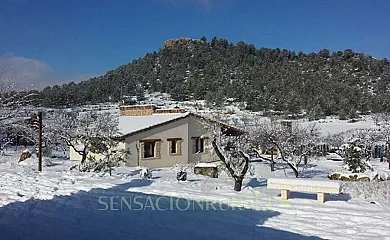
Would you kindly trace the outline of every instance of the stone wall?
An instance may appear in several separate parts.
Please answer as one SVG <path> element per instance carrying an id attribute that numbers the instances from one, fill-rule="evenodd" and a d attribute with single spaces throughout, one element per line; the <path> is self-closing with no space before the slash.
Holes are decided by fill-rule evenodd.
<path id="1" fill-rule="evenodd" d="M 157 109 L 157 107 L 153 105 L 138 105 L 134 106 L 121 106 L 120 109 L 120 116 L 144 116 L 156 114 L 162 114 L 179 113 L 183 113 L 187 112 L 183 109 L 176 108 L 172 109 Z"/>
<path id="2" fill-rule="evenodd" d="M 139 116 L 152 115 L 155 111 L 156 107 L 152 105 L 146 105 L 142 106 L 121 106 L 120 109 L 120 115 L 123 116 Z"/>

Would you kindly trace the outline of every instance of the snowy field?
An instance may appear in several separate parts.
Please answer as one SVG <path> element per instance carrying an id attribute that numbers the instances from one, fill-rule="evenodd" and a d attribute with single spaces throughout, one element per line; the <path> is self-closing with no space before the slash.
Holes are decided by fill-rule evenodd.
<path id="1" fill-rule="evenodd" d="M 266 189 L 266 179 L 272 177 L 280 178 L 293 177 L 291 170 L 278 163 L 276 172 L 270 173 L 268 163 L 255 163 L 245 179 L 242 192 L 233 192 L 233 181 L 223 172 L 217 180 L 193 174 L 190 166 L 186 166 L 188 170 L 188 180 L 183 182 L 176 181 L 176 174 L 180 167 L 153 170 L 153 178 L 149 180 L 139 179 L 140 168 L 123 167 L 115 169 L 112 176 L 68 170 L 73 162 L 67 160 L 51 159 L 52 166 L 44 166 L 42 174 L 36 171 L 36 159 L 30 159 L 22 164 L 18 164 L 16 155 L 0 157 L 0 239 L 167 239 L 352 239 L 390 239 L 390 210 L 389 199 L 377 197 L 375 202 L 358 190 L 362 187 L 352 185 L 344 187 L 343 193 L 339 195 L 329 195 L 328 201 L 323 204 L 317 203 L 315 194 L 293 193 L 288 201 L 280 201 L 280 191 Z M 328 173 L 340 168 L 340 163 L 323 159 L 312 163 L 302 172 L 302 178 L 325 179 Z M 373 164 L 385 169 L 387 165 L 374 160 Z"/>

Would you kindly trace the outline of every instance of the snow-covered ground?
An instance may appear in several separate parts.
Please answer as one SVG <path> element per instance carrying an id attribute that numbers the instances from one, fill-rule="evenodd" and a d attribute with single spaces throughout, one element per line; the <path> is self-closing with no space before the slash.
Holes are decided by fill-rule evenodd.
<path id="1" fill-rule="evenodd" d="M 32 158 L 21 164 L 17 164 L 16 155 L 0 157 L 0 239 L 186 239 L 390 239 L 390 207 L 384 198 L 377 197 L 374 204 L 367 197 L 367 192 L 359 192 L 359 187 L 344 187 L 344 194 L 328 196 L 328 201 L 323 204 L 317 203 L 315 194 L 303 193 L 291 193 L 291 198 L 287 201 L 280 201 L 280 191 L 266 189 L 266 179 L 272 177 L 280 178 L 293 177 L 291 170 L 283 165 L 277 164 L 277 171 L 270 173 L 268 163 L 255 163 L 246 178 L 242 192 L 234 192 L 232 181 L 223 171 L 217 179 L 196 175 L 191 172 L 192 166 L 186 166 L 188 170 L 188 180 L 180 183 L 176 179 L 176 173 L 184 167 L 154 169 L 152 179 L 146 180 L 139 177 L 140 168 L 121 167 L 116 169 L 111 176 L 94 173 L 82 173 L 68 170 L 73 163 L 67 160 L 51 159 L 52 166 L 44 166 L 42 174 L 36 171 L 36 159 Z M 325 179 L 327 174 L 340 167 L 341 163 L 323 159 L 312 163 L 302 172 L 302 178 Z M 384 169 L 385 163 L 374 162 Z"/>

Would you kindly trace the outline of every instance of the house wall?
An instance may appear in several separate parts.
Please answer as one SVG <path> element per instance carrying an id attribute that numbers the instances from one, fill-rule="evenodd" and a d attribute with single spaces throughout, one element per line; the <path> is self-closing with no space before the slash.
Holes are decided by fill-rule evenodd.
<path id="1" fill-rule="evenodd" d="M 210 134 L 211 129 L 208 129 L 208 125 L 202 120 L 198 118 L 192 116 L 188 118 L 189 124 L 189 128 L 188 141 L 190 144 L 190 150 L 188 151 L 188 155 L 189 163 L 208 162 L 218 161 L 219 160 L 215 153 L 214 155 L 213 153 L 211 141 L 212 141 Z M 206 147 L 205 145 L 205 153 L 194 153 L 192 149 L 193 139 L 190 139 L 193 137 L 203 137 L 208 138 L 208 143 Z"/>
<path id="2" fill-rule="evenodd" d="M 181 119 L 171 123 L 158 127 L 151 129 L 133 136 L 130 136 L 125 139 L 126 146 L 130 149 L 131 154 L 127 160 L 126 163 L 127 166 L 142 166 L 151 168 L 168 167 L 172 166 L 176 164 L 183 164 L 188 162 L 188 123 L 187 119 Z M 160 158 L 143 159 L 140 153 L 139 146 L 140 148 L 140 140 L 147 140 L 150 139 L 161 139 L 160 154 Z M 169 141 L 166 140 L 170 138 L 181 138 L 181 155 L 169 155 Z"/>
<path id="3" fill-rule="evenodd" d="M 195 117 L 189 115 L 189 117 L 175 121 L 171 123 L 158 127 L 152 129 L 127 138 L 125 139 L 126 145 L 130 150 L 131 154 L 125 164 L 131 166 L 143 166 L 151 168 L 168 167 L 178 164 L 180 164 L 215 161 L 217 159 L 209 152 L 213 152 L 209 148 L 207 152 L 203 153 L 194 154 L 192 150 L 192 137 L 199 137 L 206 134 L 208 132 L 204 128 L 204 124 Z M 161 139 L 160 158 L 142 159 L 139 149 L 140 144 L 140 140 L 147 140 L 149 139 Z M 169 138 L 182 138 L 181 147 L 181 155 L 169 155 Z M 209 141 L 210 147 L 212 143 Z"/>

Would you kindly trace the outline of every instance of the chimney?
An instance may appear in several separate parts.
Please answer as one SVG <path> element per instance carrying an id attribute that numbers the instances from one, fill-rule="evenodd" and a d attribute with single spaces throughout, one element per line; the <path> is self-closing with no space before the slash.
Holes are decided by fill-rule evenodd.
<path id="1" fill-rule="evenodd" d="M 152 105 L 137 105 L 135 106 L 120 106 L 120 116 L 142 116 L 151 115 L 155 112 L 156 108 L 156 106 Z"/>

